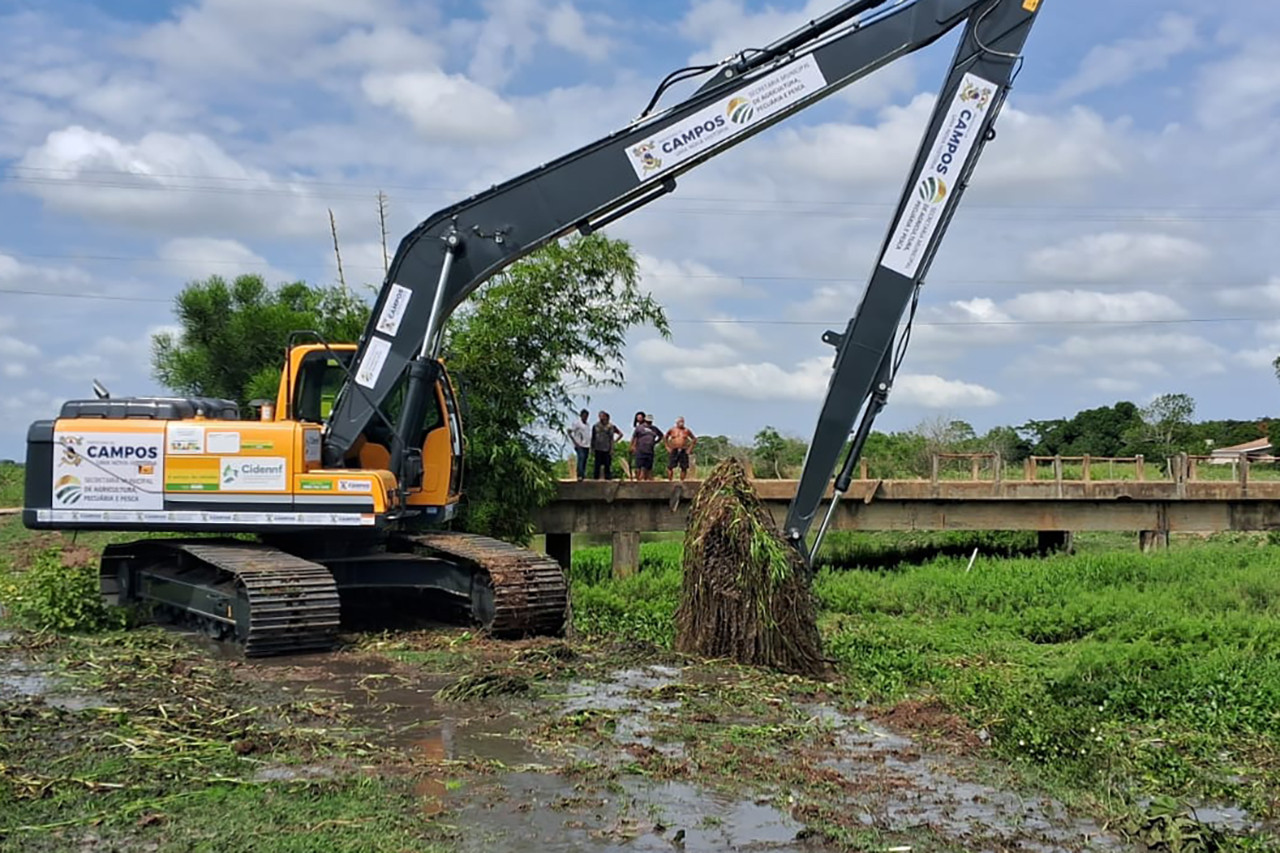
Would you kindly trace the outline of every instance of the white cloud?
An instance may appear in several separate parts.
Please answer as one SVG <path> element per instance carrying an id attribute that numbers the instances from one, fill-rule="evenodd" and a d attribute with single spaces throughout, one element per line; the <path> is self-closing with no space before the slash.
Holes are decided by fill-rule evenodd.
<path id="1" fill-rule="evenodd" d="M 1131 394 L 1141 388 L 1141 383 L 1134 379 L 1129 379 L 1109 377 L 1100 377 L 1090 381 L 1091 385 L 1099 391 L 1112 394 Z"/>
<path id="2" fill-rule="evenodd" d="M 0 252 L 0 287 L 12 290 L 33 290 L 39 292 L 64 292 L 78 289 L 90 283 L 92 279 L 87 273 L 75 267 L 65 266 L 47 266 L 24 263 L 13 256 Z"/>
<path id="3" fill-rule="evenodd" d="M 822 399 L 827 392 L 831 369 L 831 358 L 818 357 L 799 362 L 790 371 L 771 362 L 673 368 L 664 371 L 664 377 L 672 386 L 684 390 L 759 401 L 810 401 Z M 981 385 L 929 375 L 900 374 L 895 381 L 891 402 L 907 406 L 946 409 L 995 405 L 1002 398 L 994 391 Z"/>
<path id="4" fill-rule="evenodd" d="M 1059 87 L 1058 96 L 1064 98 L 1073 98 L 1100 89 L 1122 85 L 1138 75 L 1151 71 L 1164 69 L 1172 58 L 1191 49 L 1198 43 L 1195 21 L 1187 16 L 1175 13 L 1163 15 L 1150 34 L 1122 39 L 1114 43 L 1094 46 L 1084 57 L 1077 72 Z"/>
<path id="5" fill-rule="evenodd" d="M 1087 196 L 1090 179 L 1118 175 L 1125 171 L 1129 143 L 1125 122 L 1108 123 L 1094 111 L 1076 105 L 1063 114 L 1032 113 L 1015 108 L 1011 102 L 1001 112 L 996 124 L 997 136 L 988 146 L 974 172 L 972 188 L 987 197 L 996 191 L 1026 206 L 1032 198 Z"/>
<path id="6" fill-rule="evenodd" d="M 733 318 L 723 317 L 711 318 L 705 325 L 712 334 L 725 341 L 731 346 L 740 349 L 758 349 L 763 347 L 767 344 L 758 330 L 748 323 L 738 322 Z"/>
<path id="7" fill-rule="evenodd" d="M 1266 284 L 1254 287 L 1242 288 L 1230 288 L 1218 291 L 1214 294 L 1214 298 L 1222 304 L 1233 307 L 1250 309 L 1271 308 L 1280 308 L 1280 276 L 1273 276 Z"/>
<path id="8" fill-rule="evenodd" d="M 1233 357 L 1240 363 L 1248 367 L 1264 369 L 1272 367 L 1273 363 L 1280 355 L 1280 345 L 1260 347 L 1236 352 Z"/>
<path id="9" fill-rule="evenodd" d="M 275 180 L 264 171 L 242 165 L 208 137 L 198 134 L 146 133 L 134 144 L 78 125 L 50 133 L 43 144 L 26 152 L 18 167 L 42 176 L 42 181 L 22 188 L 42 198 L 50 207 L 114 225 L 124 224 L 166 231 L 195 228 L 243 233 L 276 234 L 315 233 L 327 223 L 327 215 L 308 187 Z"/>
<path id="10" fill-rule="evenodd" d="M 1205 67 L 1197 84 L 1196 117 L 1203 126 L 1217 132 L 1223 132 L 1254 120 L 1275 121 L 1276 111 L 1280 106 L 1280 57 L 1276 54 L 1273 43 L 1268 38 L 1248 46 L 1229 58 Z"/>
<path id="11" fill-rule="evenodd" d="M 269 15 L 257 0 L 200 0 L 179 9 L 173 19 L 151 26 L 133 41 L 132 52 L 161 66 L 190 75 L 216 78 L 231 75 L 270 75 L 296 58 L 307 47 L 328 33 L 362 23 L 375 24 L 397 18 L 392 0 L 272 0 Z"/>
<path id="12" fill-rule="evenodd" d="M 895 380 L 890 401 L 894 404 L 944 410 L 992 406 L 1000 402 L 1002 398 L 996 391 L 978 384 L 955 380 L 949 380 L 936 375 L 901 374 Z"/>
<path id="13" fill-rule="evenodd" d="M 1076 106 L 1061 114 L 1030 113 L 1009 105 L 1002 110 L 997 126 L 998 136 L 988 147 L 975 172 L 973 188 L 981 190 L 985 197 L 1015 195 L 1023 205 L 1028 197 L 1081 196 L 1090 178 L 1121 173 L 1125 159 L 1125 132 L 1122 124 L 1109 125 L 1096 112 Z M 906 106 L 890 105 L 881 110 L 877 124 L 828 123 L 809 127 L 783 127 L 770 133 L 771 143 L 745 155 L 761 166 L 776 164 L 786 171 L 813 181 L 899 191 L 921 142 L 937 96 L 919 93 Z"/>
<path id="14" fill-rule="evenodd" d="M 689 64 L 705 64 L 718 62 L 746 48 L 762 48 L 785 35 L 802 24 L 830 10 L 832 4 L 827 0 L 808 0 L 802 7 L 784 11 L 768 5 L 760 12 L 748 12 L 741 0 L 696 0 L 679 24 L 679 33 L 690 41 L 703 47 L 689 58 Z"/>
<path id="15" fill-rule="evenodd" d="M 1017 319 L 1039 322 L 1067 321 L 1072 322 L 1103 321 L 1144 321 L 1182 318 L 1187 313 L 1176 301 L 1165 295 L 1142 291 L 1115 294 L 1078 290 L 1057 290 L 1022 294 L 1003 303 L 1004 310 Z"/>
<path id="16" fill-rule="evenodd" d="M 1033 375 L 1085 375 L 1094 381 L 1101 377 L 1130 380 L 1176 375 L 1180 377 L 1213 375 L 1224 372 L 1225 349 L 1205 338 L 1181 332 L 1126 331 L 1110 333 L 1072 335 L 1058 343 L 1041 346 L 1012 366 L 1015 371 Z"/>
<path id="17" fill-rule="evenodd" d="M 0 357 L 18 359 L 32 359 L 40 355 L 40 351 L 38 347 L 10 335 L 0 335 Z"/>
<path id="18" fill-rule="evenodd" d="M 672 261 L 641 252 L 637 256 L 640 289 L 649 291 L 662 303 L 704 301 L 718 297 L 755 295 L 755 291 L 744 284 L 741 279 L 721 274 L 704 263 L 690 260 Z"/>
<path id="19" fill-rule="evenodd" d="M 639 360 L 656 365 L 677 367 L 722 365 L 732 362 L 738 355 L 734 348 L 718 343 L 709 343 L 696 347 L 680 347 L 664 339 L 652 338 L 638 343 L 633 351 Z"/>
<path id="20" fill-rule="evenodd" d="M 1120 282 L 1129 278 L 1136 278 L 1145 282 L 1163 276 L 1177 277 L 1200 268 L 1210 258 L 1210 252 L 1204 245 L 1187 238 L 1160 233 L 1107 232 L 1069 239 L 1058 245 L 1036 250 L 1028 255 L 1027 268 L 1031 273 L 1052 280 L 1092 282 Z"/>
<path id="21" fill-rule="evenodd" d="M 297 280 L 292 276 L 274 267 L 266 259 L 236 240 L 213 238 L 176 238 L 165 242 L 156 253 L 171 273 L 186 280 L 202 279 L 212 274 L 220 275 L 228 279 L 240 274 L 251 273 L 261 275 L 269 284 Z"/>
<path id="22" fill-rule="evenodd" d="M 588 33 L 585 19 L 571 3 L 561 2 L 547 13 L 545 22 L 547 39 L 551 44 L 594 61 L 601 61 L 608 57 L 614 46 L 612 40 L 601 35 Z"/>
<path id="23" fill-rule="evenodd" d="M 362 80 L 362 89 L 372 104 L 388 107 L 410 120 L 421 136 L 427 141 L 458 144 L 473 143 L 492 143 L 514 139 L 521 133 L 521 126 L 515 109 L 498 95 L 463 75 L 445 73 L 437 69 L 411 72 L 369 74 Z"/>
<path id="24" fill-rule="evenodd" d="M 830 374 L 831 360 L 828 356 L 801 361 L 793 370 L 787 370 L 771 362 L 755 363 L 741 363 L 717 366 L 692 366 L 673 368 L 663 371 L 663 377 L 674 387 L 682 390 L 755 400 L 820 400 L 827 389 Z"/>

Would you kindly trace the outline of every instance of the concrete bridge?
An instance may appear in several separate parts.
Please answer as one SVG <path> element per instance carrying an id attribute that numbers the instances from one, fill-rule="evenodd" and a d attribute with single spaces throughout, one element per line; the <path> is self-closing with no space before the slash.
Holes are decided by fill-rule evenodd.
<path id="1" fill-rule="evenodd" d="M 934 456 L 931 477 L 912 480 L 867 479 L 865 466 L 836 510 L 831 529 L 866 531 L 978 530 L 1039 531 L 1043 547 L 1069 547 L 1071 533 L 1078 531 L 1137 531 L 1143 550 L 1167 545 L 1169 533 L 1280 529 L 1280 474 L 1273 459 L 1212 460 L 1208 457 L 1177 456 L 1157 466 L 1140 458 L 1034 457 L 1013 473 L 993 454 L 957 454 Z M 556 499 L 537 514 L 538 529 L 546 535 L 547 552 L 568 566 L 573 533 L 612 534 L 614 574 L 632 573 L 638 565 L 640 532 L 684 531 L 690 502 L 700 487 L 700 480 L 681 483 L 617 481 L 560 482 Z M 776 519 L 781 521 L 798 484 L 793 480 L 755 480 L 756 489 Z"/>

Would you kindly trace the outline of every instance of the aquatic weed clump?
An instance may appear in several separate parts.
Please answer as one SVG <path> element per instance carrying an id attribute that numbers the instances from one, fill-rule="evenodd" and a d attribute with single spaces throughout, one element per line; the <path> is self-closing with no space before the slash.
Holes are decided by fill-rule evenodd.
<path id="1" fill-rule="evenodd" d="M 783 540 L 738 461 L 731 458 L 720 462 L 706 479 L 691 505 L 684 549 L 684 574 L 681 601 L 675 616 L 677 651 L 709 657 L 725 657 L 744 664 L 760 665 L 802 675 L 823 675 L 826 671 L 816 619 L 816 602 L 811 590 L 807 572 L 799 555 Z"/>

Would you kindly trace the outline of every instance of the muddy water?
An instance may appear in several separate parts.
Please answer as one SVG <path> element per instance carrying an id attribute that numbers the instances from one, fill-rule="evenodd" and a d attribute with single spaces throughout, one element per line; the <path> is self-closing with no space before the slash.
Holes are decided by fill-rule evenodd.
<path id="1" fill-rule="evenodd" d="M 31 667 L 19 656 L 0 660 L 0 701 L 40 698 L 46 705 L 68 711 L 79 711 L 97 707 L 104 707 L 108 704 L 99 697 L 66 691 L 55 679 L 46 673 Z"/>
<path id="2" fill-rule="evenodd" d="M 633 851 L 814 850 L 797 838 L 804 826 L 770 804 L 716 794 L 685 784 L 625 776 L 612 785 L 585 784 L 549 771 L 560 759 L 538 754 L 526 740 L 533 716 L 547 713 L 527 699 L 440 704 L 433 695 L 452 678 L 415 677 L 377 657 L 324 655 L 253 664 L 286 690 L 307 698 L 337 698 L 373 737 L 398 747 L 423 766 L 417 788 L 425 819 L 449 812 L 447 824 L 464 828 L 456 842 L 460 850 L 491 851 L 564 850 Z M 866 828 L 904 834 L 924 827 L 969 849 L 1017 848 L 1030 851 L 1125 849 L 1093 822 L 1071 818 L 1060 804 L 1041 797 L 1026 798 L 972 780 L 976 764 L 922 750 L 914 741 L 862 718 L 844 715 L 822 705 L 804 709 L 824 721 L 837 737 L 824 763 L 856 783 L 848 808 Z M 596 761 L 625 760 L 624 746 L 637 743 L 677 755 L 682 745 L 650 742 L 655 717 L 678 711 L 681 702 L 654 698 L 654 690 L 668 685 L 706 684 L 706 674 L 669 666 L 623 668 L 598 681 L 570 681 L 554 712 L 566 716 L 592 711 L 606 712 L 617 722 L 611 736 L 617 755 L 579 755 Z M 462 772 L 450 773 L 450 762 L 481 760 L 501 769 L 462 784 Z"/>
<path id="3" fill-rule="evenodd" d="M 771 806 L 707 794 L 686 784 L 623 779 L 619 789 L 579 792 L 557 777 L 530 773 L 514 773 L 501 778 L 501 791 L 464 802 L 449 822 L 469 828 L 456 848 L 465 851 L 659 851 L 685 850 L 691 853 L 716 853 L 729 850 L 791 851 L 815 850 L 796 839 L 801 826 Z"/>

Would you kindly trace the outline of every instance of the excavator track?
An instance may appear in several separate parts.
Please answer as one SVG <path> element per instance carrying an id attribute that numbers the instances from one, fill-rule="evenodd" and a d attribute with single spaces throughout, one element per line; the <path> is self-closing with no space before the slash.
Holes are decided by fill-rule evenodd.
<path id="1" fill-rule="evenodd" d="M 253 657 L 322 651 L 333 647 L 339 625 L 340 613 L 338 589 L 328 568 L 269 546 L 246 543 L 193 542 L 154 540 L 110 546 L 104 554 L 102 568 L 104 592 L 116 587 L 120 601 L 152 601 L 182 614 L 218 639 L 234 639 L 243 645 L 246 656 Z"/>
<path id="2" fill-rule="evenodd" d="M 432 532 L 401 537 L 414 547 L 464 565 L 473 572 L 473 599 L 483 602 L 476 615 L 483 628 L 495 637 L 517 637 L 535 635 L 562 635 L 567 627 L 570 611 L 568 584 L 564 570 L 554 559 L 509 543 L 475 534 L 448 532 Z"/>

